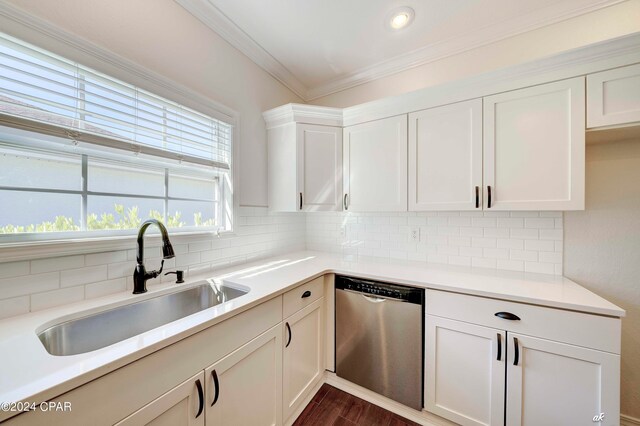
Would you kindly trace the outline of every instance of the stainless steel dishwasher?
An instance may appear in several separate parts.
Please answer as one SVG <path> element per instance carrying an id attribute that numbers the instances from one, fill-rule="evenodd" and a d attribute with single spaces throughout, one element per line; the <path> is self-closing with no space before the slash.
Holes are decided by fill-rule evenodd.
<path id="1" fill-rule="evenodd" d="M 342 276 L 337 276 L 335 281 L 336 295 L 336 375 L 415 409 L 421 410 L 423 406 L 423 358 L 424 290 L 405 286 Z"/>

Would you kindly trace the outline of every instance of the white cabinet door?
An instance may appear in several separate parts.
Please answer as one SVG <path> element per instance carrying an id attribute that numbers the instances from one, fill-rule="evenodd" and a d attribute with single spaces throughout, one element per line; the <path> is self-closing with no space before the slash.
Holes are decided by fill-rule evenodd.
<path id="1" fill-rule="evenodd" d="M 234 425 L 241 426 L 282 425 L 282 325 L 279 324 L 232 353 L 205 370 L 206 396 L 205 400 L 206 410 L 206 424 L 219 426 Z"/>
<path id="2" fill-rule="evenodd" d="M 484 207 L 496 210 L 584 210 L 585 160 L 585 96 L 584 77 L 571 79 L 504 93 L 484 98 L 484 183 L 486 188 Z"/>
<path id="3" fill-rule="evenodd" d="M 285 338 L 283 360 L 283 384 L 284 406 L 284 419 L 288 419 L 297 409 L 317 383 L 321 380 L 324 369 L 324 298 L 320 298 L 310 305 L 294 314 L 285 320 Z"/>
<path id="4" fill-rule="evenodd" d="M 302 211 L 338 211 L 342 209 L 342 128 L 303 124 L 297 124 L 297 166 L 299 206 Z"/>
<path id="5" fill-rule="evenodd" d="M 619 356 L 609 353 L 508 332 L 507 389 L 506 424 L 510 426 L 569 425 L 618 425 L 620 420 L 619 405 Z M 600 422 L 594 422 L 593 419 L 602 414 L 605 418 Z"/>
<path id="6" fill-rule="evenodd" d="M 463 425 L 504 425 L 504 418 L 505 367 L 506 343 L 504 331 L 434 316 L 426 315 L 426 328 L 425 407 L 428 411 Z"/>
<path id="7" fill-rule="evenodd" d="M 640 64 L 624 67 L 593 74 L 587 76 L 587 127 L 591 128 L 605 126 L 614 126 L 636 122 L 640 122 Z"/>
<path id="8" fill-rule="evenodd" d="M 409 114 L 409 161 L 408 198 L 410 211 L 446 210 L 468 210 L 481 209 L 482 173 L 482 99 L 476 99 Z"/>
<path id="9" fill-rule="evenodd" d="M 165 426 L 205 426 L 204 399 L 204 372 L 201 372 L 191 378 L 147 405 L 118 423 L 117 426 L 134 426 L 142 425 Z"/>
<path id="10" fill-rule="evenodd" d="M 344 128 L 344 174 L 345 207 L 347 211 L 366 212 L 407 211 L 407 114 L 348 127 Z"/>

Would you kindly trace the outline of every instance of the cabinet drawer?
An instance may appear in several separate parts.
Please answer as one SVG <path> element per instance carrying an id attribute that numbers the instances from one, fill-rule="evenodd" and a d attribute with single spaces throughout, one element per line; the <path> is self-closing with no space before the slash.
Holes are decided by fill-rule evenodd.
<path id="1" fill-rule="evenodd" d="M 617 318 L 596 315 L 501 300 L 434 290 L 428 290 L 426 298 L 426 314 L 443 317 L 494 328 L 576 345 L 619 354 L 621 341 L 621 320 Z M 518 316 L 519 320 L 504 319 L 494 315 L 499 312 L 505 312 Z"/>
<path id="2" fill-rule="evenodd" d="M 324 277 L 321 276 L 298 287 L 284 294 L 283 303 L 283 317 L 286 318 L 303 308 L 309 305 L 320 298 L 324 296 Z"/>

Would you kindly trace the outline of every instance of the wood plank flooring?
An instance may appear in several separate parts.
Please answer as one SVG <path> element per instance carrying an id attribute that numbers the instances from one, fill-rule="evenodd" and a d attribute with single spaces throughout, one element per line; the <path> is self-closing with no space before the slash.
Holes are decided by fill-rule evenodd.
<path id="1" fill-rule="evenodd" d="M 345 426 L 413 426 L 418 424 L 331 386 L 324 384 L 319 390 L 295 422 L 293 426 L 330 426 L 334 425 Z"/>

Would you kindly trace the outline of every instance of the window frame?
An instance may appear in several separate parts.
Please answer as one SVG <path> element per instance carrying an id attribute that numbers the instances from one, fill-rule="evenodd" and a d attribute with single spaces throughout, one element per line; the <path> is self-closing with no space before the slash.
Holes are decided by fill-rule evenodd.
<path id="1" fill-rule="evenodd" d="M 0 244 L 8 242 L 35 241 L 45 241 L 53 239 L 73 238 L 74 236 L 91 237 L 107 237 L 117 235 L 128 235 L 136 232 L 136 229 L 108 230 L 95 230 L 87 229 L 87 220 L 89 216 L 88 205 L 89 196 L 102 196 L 124 198 L 159 200 L 163 201 L 164 222 L 167 222 L 169 211 L 169 201 L 191 201 L 207 203 L 213 203 L 217 224 L 209 226 L 186 226 L 170 228 L 167 224 L 167 229 L 175 234 L 181 234 L 185 232 L 210 231 L 219 233 L 224 226 L 220 221 L 222 220 L 222 206 L 224 202 L 221 179 L 220 175 L 212 175 L 210 180 L 215 182 L 215 195 L 213 199 L 169 196 L 170 174 L 197 178 L 202 178 L 195 173 L 190 176 L 188 171 L 171 169 L 168 165 L 163 168 L 159 165 L 148 166 L 148 170 L 155 169 L 155 171 L 163 174 L 163 189 L 164 195 L 148 195 L 137 193 L 126 193 L 95 191 L 89 190 L 89 160 L 105 161 L 97 156 L 91 156 L 85 153 L 75 155 L 80 158 L 81 182 L 81 189 L 59 189 L 40 187 L 0 186 L 1 191 L 79 195 L 81 199 L 80 213 L 80 230 L 74 231 L 29 232 L 0 234 Z"/>
<path id="2" fill-rule="evenodd" d="M 237 236 L 240 201 L 236 190 L 241 166 L 240 150 L 241 130 L 241 116 L 239 112 L 197 91 L 89 42 L 60 31 L 52 31 L 52 28 L 41 28 L 30 26 L 13 26 L 10 31 L 4 30 L 10 35 L 61 56 L 133 85 L 153 94 L 181 104 L 198 112 L 227 123 L 232 127 L 230 169 L 226 175 L 228 182 L 224 183 L 223 191 L 228 187 L 231 212 L 229 229 L 219 231 L 208 229 L 186 230 L 178 233 L 170 232 L 172 239 L 177 244 L 203 240 L 203 238 L 217 237 L 223 239 L 233 238 Z M 0 242 L 0 262 L 17 261 L 46 257 L 85 254 L 118 250 L 135 249 L 136 234 L 117 235 L 115 230 L 109 236 L 82 236 L 76 234 L 67 238 L 57 238 L 51 233 L 51 239 L 26 241 Z M 151 234 L 146 237 L 150 244 L 159 244 L 160 239 L 159 235 Z"/>

